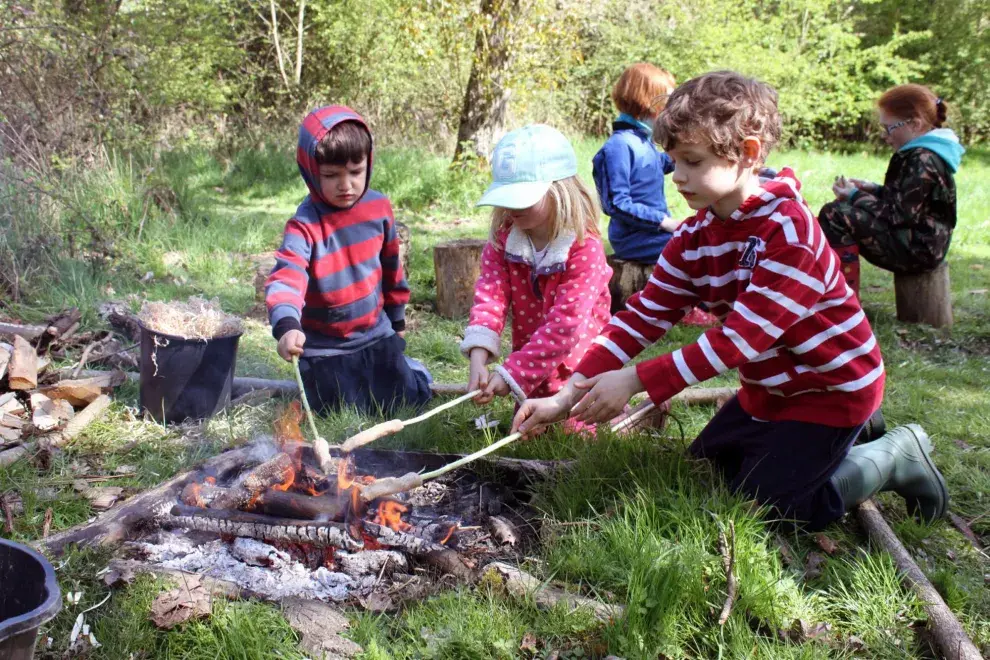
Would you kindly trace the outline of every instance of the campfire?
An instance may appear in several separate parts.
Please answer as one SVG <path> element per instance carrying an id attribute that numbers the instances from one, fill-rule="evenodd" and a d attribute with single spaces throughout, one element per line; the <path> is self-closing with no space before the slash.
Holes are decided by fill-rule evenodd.
<path id="1" fill-rule="evenodd" d="M 295 402 L 277 420 L 274 441 L 254 447 L 251 459 L 222 471 L 207 468 L 195 474 L 172 498 L 161 503 L 168 511 L 158 519 L 162 530 L 128 544 L 132 554 L 145 563 L 167 569 L 190 571 L 233 582 L 246 591 L 273 599 L 292 596 L 365 602 L 373 595 L 392 594 L 396 583 L 430 585 L 427 574 L 438 572 L 469 580 L 475 567 L 494 559 L 518 559 L 518 554 L 533 537 L 525 487 L 530 482 L 525 472 L 505 468 L 505 459 L 494 484 L 463 468 L 403 493 L 369 499 L 363 495 L 379 480 L 446 465 L 452 456 L 360 449 L 348 454 L 335 452 L 330 473 L 321 469 L 321 461 L 313 447 L 304 441 L 300 428 L 302 412 Z"/>

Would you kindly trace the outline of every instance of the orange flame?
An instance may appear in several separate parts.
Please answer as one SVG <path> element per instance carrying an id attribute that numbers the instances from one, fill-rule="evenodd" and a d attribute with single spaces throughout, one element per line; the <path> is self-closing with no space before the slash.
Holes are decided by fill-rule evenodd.
<path id="1" fill-rule="evenodd" d="M 283 482 L 272 486 L 273 489 L 281 491 L 288 491 L 292 486 L 295 481 L 296 475 L 296 469 L 291 467 L 286 470 Z"/>
<path id="2" fill-rule="evenodd" d="M 204 483 L 211 485 L 216 485 L 217 481 L 215 477 L 213 476 L 208 476 L 204 479 Z"/>
<path id="3" fill-rule="evenodd" d="M 386 526 L 395 531 L 405 531 L 411 528 L 411 525 L 402 520 L 401 515 L 408 511 L 408 507 L 400 502 L 393 500 L 385 500 L 379 503 L 377 512 L 373 522 Z"/>
<path id="4" fill-rule="evenodd" d="M 439 543 L 441 545 L 446 545 L 453 535 L 458 528 L 460 526 L 456 523 L 450 526 L 450 528 L 446 535 Z"/>
<path id="5" fill-rule="evenodd" d="M 338 493 L 344 492 L 354 484 L 353 466 L 349 457 L 346 457 L 338 462 L 337 483 Z"/>
<path id="6" fill-rule="evenodd" d="M 205 507 L 205 503 L 202 497 L 202 485 L 198 483 L 192 482 L 187 485 L 182 491 L 181 498 L 184 503 L 191 506 Z"/>
<path id="7" fill-rule="evenodd" d="M 275 438 L 278 444 L 283 447 L 288 444 L 300 444 L 305 442 L 300 426 L 303 416 L 301 406 L 298 401 L 293 401 L 290 405 L 283 409 L 275 423 Z"/>

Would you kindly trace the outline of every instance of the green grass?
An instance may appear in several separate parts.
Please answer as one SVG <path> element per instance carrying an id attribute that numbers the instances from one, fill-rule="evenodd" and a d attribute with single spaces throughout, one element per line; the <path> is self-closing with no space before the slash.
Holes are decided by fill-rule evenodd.
<path id="1" fill-rule="evenodd" d="M 536 501 L 544 520 L 542 546 L 526 567 L 542 578 L 627 607 L 627 616 L 603 627 L 581 614 L 546 612 L 506 594 L 498 580 L 444 593 L 388 617 L 355 612 L 352 634 L 371 658 L 463 658 L 598 657 L 608 652 L 629 658 L 845 658 L 927 658 L 933 654 L 914 622 L 924 617 L 919 603 L 902 587 L 890 557 L 865 543 L 854 523 L 839 523 L 826 532 L 841 548 L 823 561 L 819 574 L 804 576 L 804 561 L 819 548 L 809 536 L 776 532 L 748 503 L 728 493 L 706 464 L 687 459 L 683 449 L 711 417 L 713 409 L 675 407 L 676 422 L 663 431 L 579 439 L 556 434 L 505 449 L 507 456 L 575 459 L 575 472 L 539 488 Z M 79 257 L 32 262 L 39 278 L 11 314 L 32 321 L 71 303 L 81 306 L 87 326 L 95 325 L 94 305 L 107 298 L 168 299 L 197 294 L 218 298 L 230 312 L 246 315 L 255 307 L 251 255 L 275 249 L 285 222 L 305 192 L 288 146 L 275 144 L 219 156 L 195 148 L 148 158 L 110 156 L 103 170 L 76 177 L 79 202 L 113 230 L 113 252 L 94 267 Z M 942 332 L 896 322 L 891 274 L 864 266 L 863 304 L 883 349 L 888 376 L 884 411 L 889 425 L 920 422 L 932 437 L 952 495 L 952 509 L 990 540 L 990 418 L 985 387 L 990 364 L 990 231 L 990 151 L 971 149 L 958 176 L 959 220 L 949 257 L 956 324 Z M 39 538 L 46 508 L 54 510 L 54 531 L 80 523 L 93 514 L 70 486 L 79 471 L 105 476 L 124 464 L 138 468 L 134 475 L 112 481 L 132 493 L 146 489 L 227 445 L 271 430 L 276 406 L 240 407 L 203 425 L 166 429 L 138 418 L 136 387 L 121 388 L 112 411 L 44 469 L 22 462 L 0 473 L 0 492 L 17 491 L 25 501 L 13 537 L 24 542 Z M 456 348 L 465 322 L 437 318 L 431 246 L 450 237 L 487 235 L 487 216 L 472 205 L 486 184 L 485 174 L 448 171 L 446 160 L 416 149 L 384 148 L 376 155 L 374 185 L 391 196 L 398 218 L 412 229 L 409 353 L 427 363 L 441 382 L 466 379 L 466 364 Z M 294 637 L 276 609 L 265 604 L 216 602 L 212 618 L 162 633 L 148 623 L 148 604 L 165 585 L 143 579 L 113 594 L 109 603 L 88 615 L 103 646 L 94 657 L 299 657 Z M 984 582 L 990 563 L 946 522 L 923 527 L 906 518 L 898 498 L 883 496 L 886 516 L 978 644 L 990 651 L 990 592 Z M 771 156 L 770 165 L 794 167 L 814 210 L 827 201 L 836 174 L 881 180 L 888 159 L 885 154 L 784 151 Z M 385 447 L 468 452 L 490 441 L 472 425 L 478 409 L 460 407 L 381 443 Z M 63 590 L 85 590 L 83 603 L 65 609 L 45 630 L 55 641 L 44 657 L 62 655 L 75 615 L 110 593 L 94 575 L 107 563 L 107 553 L 72 553 L 57 564 Z M 250 320 L 239 349 L 238 374 L 290 378 L 264 322 Z M 726 585 L 716 539 L 730 521 L 735 524 L 739 598 L 725 627 L 716 624 Z M 329 438 L 342 438 L 371 421 L 346 412 L 319 420 L 320 432 Z M 675 328 L 648 356 L 696 339 L 698 329 Z M 598 139 L 574 139 L 586 182 Z M 829 626 L 815 641 L 797 643 L 800 622 Z M 505 431 L 512 415 L 512 403 L 500 400 L 491 409 Z M 153 192 L 173 205 L 166 210 L 153 201 L 137 238 L 145 201 Z M 669 197 L 675 214 L 687 215 L 685 204 L 674 194 Z M 22 231 L 6 241 L 28 241 Z M 733 384 L 731 374 L 711 384 Z"/>

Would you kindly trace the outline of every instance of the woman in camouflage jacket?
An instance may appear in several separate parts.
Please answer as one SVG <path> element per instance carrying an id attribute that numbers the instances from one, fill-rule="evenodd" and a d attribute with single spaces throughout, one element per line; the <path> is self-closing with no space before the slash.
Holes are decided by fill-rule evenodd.
<path id="1" fill-rule="evenodd" d="M 919 85 L 902 85 L 888 90 L 878 101 L 880 122 L 885 132 L 884 139 L 896 151 L 888 167 L 883 185 L 855 179 L 838 178 L 833 188 L 837 200 L 824 205 L 819 214 L 819 221 L 833 248 L 839 254 L 846 280 L 858 295 L 859 281 L 859 254 L 878 267 L 898 273 L 919 273 L 933 270 L 945 258 L 956 222 L 956 193 L 953 175 L 958 168 L 964 151 L 953 131 L 941 127 L 946 118 L 946 104 L 926 87 Z"/>

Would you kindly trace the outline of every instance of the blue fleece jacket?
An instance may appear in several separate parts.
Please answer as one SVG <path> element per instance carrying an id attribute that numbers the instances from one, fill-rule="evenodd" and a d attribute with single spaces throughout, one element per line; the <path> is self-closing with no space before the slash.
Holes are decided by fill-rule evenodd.
<path id="1" fill-rule="evenodd" d="M 674 162 L 668 155 L 657 150 L 647 131 L 632 122 L 619 120 L 613 124 L 613 133 L 593 159 L 593 173 L 603 210 L 610 218 L 608 232 L 609 240 L 616 256 L 622 259 L 651 263 L 656 261 L 672 234 L 662 229 L 659 224 L 669 215 L 664 193 L 664 175 L 673 172 Z"/>

